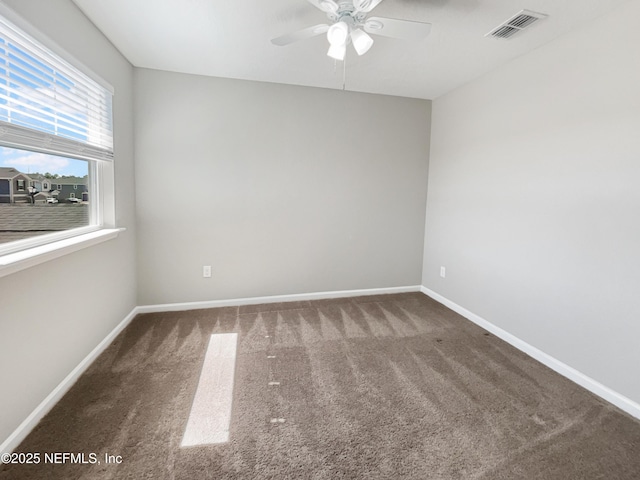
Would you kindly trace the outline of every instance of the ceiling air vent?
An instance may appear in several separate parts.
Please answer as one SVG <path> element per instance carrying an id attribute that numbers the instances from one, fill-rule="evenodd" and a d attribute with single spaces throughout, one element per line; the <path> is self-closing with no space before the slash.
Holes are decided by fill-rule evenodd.
<path id="1" fill-rule="evenodd" d="M 519 32 L 535 23 L 539 20 L 546 18 L 546 14 L 539 13 L 527 10 L 522 10 L 514 16 L 491 31 L 484 36 L 491 36 L 497 38 L 510 38 Z"/>

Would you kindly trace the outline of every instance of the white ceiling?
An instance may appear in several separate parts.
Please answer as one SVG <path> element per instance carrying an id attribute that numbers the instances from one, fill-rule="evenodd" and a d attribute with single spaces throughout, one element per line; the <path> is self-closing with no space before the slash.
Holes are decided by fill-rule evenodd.
<path id="1" fill-rule="evenodd" d="M 326 15 L 304 0 L 73 0 L 134 66 L 204 75 L 338 89 L 343 89 L 343 66 L 326 56 L 328 44 L 324 35 L 283 47 L 273 46 L 269 39 L 326 21 Z M 628 0 L 384 0 L 370 15 L 433 23 L 431 35 L 423 41 L 415 42 L 375 37 L 375 44 L 366 55 L 359 57 L 349 48 L 346 64 L 346 90 L 429 99 L 435 98 L 606 13 Z M 524 8 L 547 14 L 549 18 L 539 22 L 509 40 L 499 40 L 483 35 Z"/>

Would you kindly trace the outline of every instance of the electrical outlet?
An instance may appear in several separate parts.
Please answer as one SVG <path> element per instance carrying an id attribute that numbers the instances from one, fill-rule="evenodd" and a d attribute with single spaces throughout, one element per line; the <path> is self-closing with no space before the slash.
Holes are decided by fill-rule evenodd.
<path id="1" fill-rule="evenodd" d="M 441 266 L 440 269 L 440 276 L 443 278 L 447 277 L 446 276 L 446 270 L 444 266 Z"/>
<path id="2" fill-rule="evenodd" d="M 212 275 L 211 266 L 203 266 L 203 277 L 206 278 L 210 278 Z"/>

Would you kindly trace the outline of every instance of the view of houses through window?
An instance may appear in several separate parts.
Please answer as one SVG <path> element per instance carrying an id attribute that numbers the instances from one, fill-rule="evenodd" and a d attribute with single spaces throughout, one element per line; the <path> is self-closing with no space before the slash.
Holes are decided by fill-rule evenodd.
<path id="1" fill-rule="evenodd" d="M 47 234 L 86 226 L 90 224 L 90 186 L 88 161 L 67 158 L 5 147 L 0 147 L 0 244 Z"/>

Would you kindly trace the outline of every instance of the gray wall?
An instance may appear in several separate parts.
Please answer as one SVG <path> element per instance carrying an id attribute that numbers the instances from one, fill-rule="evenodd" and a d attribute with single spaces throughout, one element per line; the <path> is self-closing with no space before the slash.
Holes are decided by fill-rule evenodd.
<path id="1" fill-rule="evenodd" d="M 138 223 L 139 295 L 140 305 L 367 288 L 419 285 L 421 276 L 429 143 L 430 102 L 418 100 L 186 75 L 141 69 L 135 69 L 136 186 Z M 202 279 L 202 265 L 212 265 L 213 278 Z"/>
<path id="2" fill-rule="evenodd" d="M 115 157 L 116 223 L 129 229 L 116 239 L 57 259 L 0 279 L 0 363 L 3 367 L 0 401 L 0 444 L 4 441 L 33 410 L 132 309 L 136 303 L 135 246 L 135 231 L 132 104 L 132 67 L 78 10 L 70 0 L 3 0 L 7 5 L 114 86 Z"/>
<path id="3" fill-rule="evenodd" d="M 639 348 L 640 330 L 640 185 L 640 33 L 636 20 L 640 15 L 640 1 L 626 3 L 610 15 L 522 57 L 456 91 L 434 101 L 426 225 L 423 284 L 438 293 L 633 400 L 640 402 Z M 446 280 L 439 277 L 439 266 L 447 266 Z"/>

